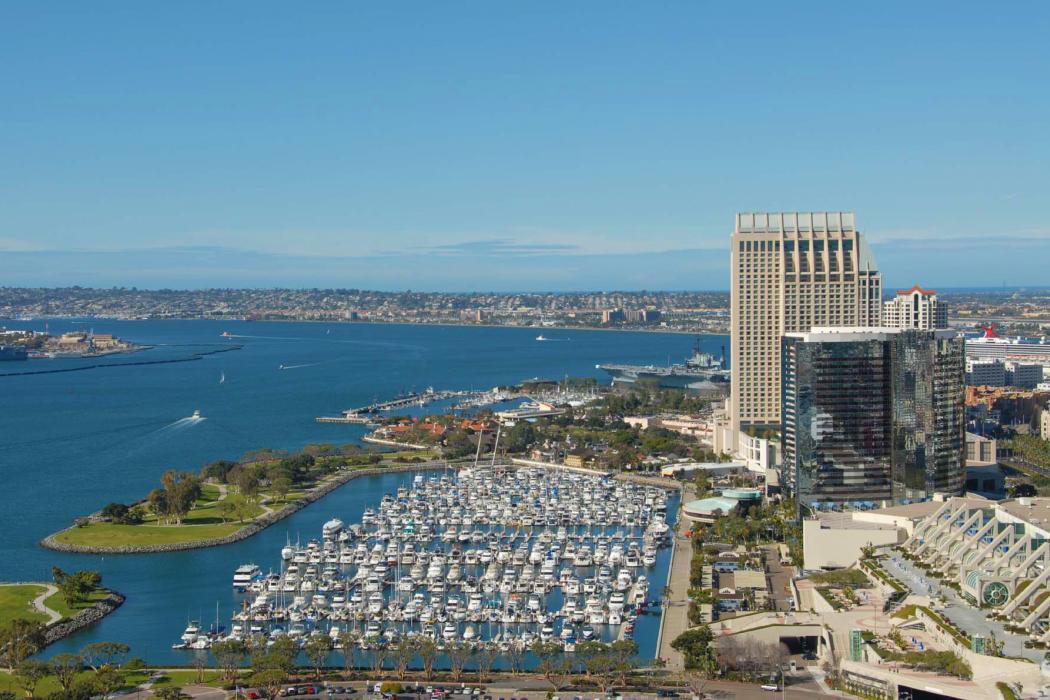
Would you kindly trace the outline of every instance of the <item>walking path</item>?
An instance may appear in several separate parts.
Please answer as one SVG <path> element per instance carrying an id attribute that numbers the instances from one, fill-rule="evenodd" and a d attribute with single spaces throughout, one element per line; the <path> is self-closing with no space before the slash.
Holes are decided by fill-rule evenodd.
<path id="1" fill-rule="evenodd" d="M 964 601 L 952 588 L 943 585 L 936 579 L 931 578 L 904 557 L 894 555 L 881 561 L 885 569 L 911 589 L 914 594 L 931 598 L 938 597 L 947 603 L 942 614 L 970 634 L 977 634 L 987 637 L 993 636 L 1004 643 L 1004 655 L 1027 658 L 1037 663 L 1042 662 L 1044 650 L 1024 647 L 1025 637 L 1006 630 L 1002 623 L 988 618 L 986 612 L 975 608 Z"/>
<path id="2" fill-rule="evenodd" d="M 23 583 L 17 583 L 13 582 L 0 584 L 0 586 L 27 586 L 31 585 L 44 587 L 44 591 L 31 601 L 32 607 L 38 612 L 47 616 L 48 618 L 47 624 L 52 624 L 62 619 L 62 615 L 44 604 L 45 600 L 58 592 L 58 587 L 52 584 L 35 582 Z"/>
<path id="3" fill-rule="evenodd" d="M 62 619 L 62 615 L 43 604 L 45 600 L 58 592 L 57 586 L 50 584 L 45 584 L 45 591 L 35 598 L 32 602 L 34 609 L 48 616 L 48 624 L 52 624 Z"/>
<path id="4" fill-rule="evenodd" d="M 691 626 L 688 618 L 690 578 L 692 553 L 692 540 L 679 534 L 688 526 L 679 512 L 679 522 L 673 542 L 673 548 L 668 585 L 671 593 L 663 598 L 661 626 L 657 655 L 667 661 L 668 668 L 676 671 L 684 669 L 684 659 L 682 654 L 671 647 L 671 643 Z M 691 483 L 683 489 L 681 503 L 687 503 L 695 497 L 695 489 Z"/>

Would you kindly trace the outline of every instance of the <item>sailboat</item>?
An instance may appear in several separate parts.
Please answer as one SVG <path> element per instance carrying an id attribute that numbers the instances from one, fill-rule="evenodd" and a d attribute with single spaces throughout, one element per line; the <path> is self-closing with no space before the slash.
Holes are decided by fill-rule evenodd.
<path id="1" fill-rule="evenodd" d="M 219 384 L 224 384 L 225 382 L 225 376 L 224 372 L 221 372 L 220 375 Z"/>

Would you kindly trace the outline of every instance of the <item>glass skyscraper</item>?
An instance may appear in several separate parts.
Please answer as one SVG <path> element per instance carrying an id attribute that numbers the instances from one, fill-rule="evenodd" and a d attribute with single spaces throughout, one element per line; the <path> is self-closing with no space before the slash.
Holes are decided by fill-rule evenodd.
<path id="1" fill-rule="evenodd" d="M 785 486 L 797 499 L 800 511 L 871 503 L 881 505 L 927 499 L 935 493 L 960 493 L 964 482 L 964 342 L 952 332 L 877 328 L 816 328 L 807 333 L 788 333 L 782 340 L 782 430 Z"/>

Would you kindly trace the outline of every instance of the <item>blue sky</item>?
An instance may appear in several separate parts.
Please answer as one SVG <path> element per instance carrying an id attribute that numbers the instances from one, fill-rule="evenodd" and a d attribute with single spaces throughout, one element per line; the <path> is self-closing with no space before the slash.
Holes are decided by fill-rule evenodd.
<path id="1" fill-rule="evenodd" d="M 889 286 L 1033 285 L 1050 283 L 1050 175 L 1050 6 L 1046 3 L 721 3 L 693 2 L 362 2 L 4 3 L 0 18 L 0 284 L 171 286 L 331 286 L 461 290 L 727 288 L 728 233 L 736 210 L 853 210 L 872 243 Z"/>

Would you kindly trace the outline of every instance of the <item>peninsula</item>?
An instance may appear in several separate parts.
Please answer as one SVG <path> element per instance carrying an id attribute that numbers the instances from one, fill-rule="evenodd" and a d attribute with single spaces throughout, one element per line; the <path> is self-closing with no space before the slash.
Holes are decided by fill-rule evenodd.
<path id="1" fill-rule="evenodd" d="M 40 543 L 47 548 L 63 552 L 128 554 L 165 552 L 216 546 L 242 540 L 292 514 L 356 477 L 397 469 L 425 467 L 435 454 L 428 450 L 413 450 L 381 454 L 365 451 L 354 445 L 339 446 L 323 444 L 307 446 L 298 454 L 266 449 L 250 452 L 237 461 L 221 460 L 204 465 L 198 473 L 170 470 L 162 476 L 160 486 L 135 504 L 110 503 L 93 515 L 77 519 L 72 526 L 47 537 Z"/>

